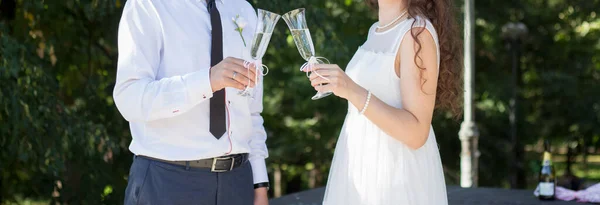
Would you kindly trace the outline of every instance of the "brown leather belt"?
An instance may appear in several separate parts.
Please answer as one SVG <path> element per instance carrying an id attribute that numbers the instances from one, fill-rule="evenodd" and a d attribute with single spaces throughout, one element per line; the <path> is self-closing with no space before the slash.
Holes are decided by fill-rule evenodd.
<path id="1" fill-rule="evenodd" d="M 187 166 L 195 168 L 206 168 L 211 170 L 211 172 L 227 172 L 232 170 L 242 165 L 248 161 L 248 156 L 247 152 L 242 154 L 236 154 L 218 157 L 206 159 L 187 161 L 172 161 L 164 160 L 146 156 L 139 155 L 137 156 L 142 157 L 157 161 L 158 161 L 180 166 L 187 167 Z"/>

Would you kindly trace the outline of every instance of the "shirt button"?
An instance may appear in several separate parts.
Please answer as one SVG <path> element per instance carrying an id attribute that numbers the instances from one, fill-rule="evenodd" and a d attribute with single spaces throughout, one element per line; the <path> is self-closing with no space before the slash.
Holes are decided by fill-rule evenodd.
<path id="1" fill-rule="evenodd" d="M 206 95 L 203 95 L 203 99 L 206 99 Z"/>

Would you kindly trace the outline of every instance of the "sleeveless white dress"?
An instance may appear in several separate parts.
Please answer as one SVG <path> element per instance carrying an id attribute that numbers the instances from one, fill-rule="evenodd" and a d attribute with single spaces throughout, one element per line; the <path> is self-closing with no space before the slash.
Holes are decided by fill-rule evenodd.
<path id="1" fill-rule="evenodd" d="M 428 138 L 424 146 L 416 150 L 412 150 L 401 142 L 388 135 L 364 116 L 360 115 L 358 109 L 349 103 L 348 112 L 338 140 L 330 172 L 323 204 L 330 205 L 442 205 L 448 204 L 443 170 L 434 132 L 431 127 Z M 437 34 L 431 23 L 426 19 L 417 17 L 397 24 L 394 28 L 382 33 L 375 32 L 376 25 L 371 26 L 367 40 L 358 50 L 347 67 L 346 72 L 356 83 L 369 90 L 382 101 L 396 108 L 402 108 L 401 97 L 400 81 L 395 72 L 395 58 L 401 42 L 405 35 L 410 35 L 409 31 L 413 22 L 418 27 L 425 27 L 432 35 L 438 48 L 438 65 L 439 63 L 439 46 Z"/>

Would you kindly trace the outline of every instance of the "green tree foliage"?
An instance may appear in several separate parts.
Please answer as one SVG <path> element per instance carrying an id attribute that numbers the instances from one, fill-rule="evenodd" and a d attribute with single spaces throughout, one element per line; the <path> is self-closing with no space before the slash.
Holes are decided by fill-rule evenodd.
<path id="1" fill-rule="evenodd" d="M 505 181 L 498 180 L 498 176 L 507 176 L 507 165 L 511 160 L 510 137 L 508 119 L 509 99 L 512 92 L 510 54 L 506 49 L 506 44 L 501 37 L 501 27 L 508 22 L 520 21 L 528 26 L 529 33 L 524 42 L 521 64 L 521 73 L 519 94 L 521 103 L 518 135 L 522 144 L 536 144 L 543 138 L 547 138 L 557 145 L 575 138 L 597 147 L 600 136 L 600 93 L 600 56 L 598 52 L 600 48 L 600 18 L 597 13 L 600 6 L 600 1 L 591 1 L 532 0 L 528 1 L 477 1 L 477 20 L 477 59 L 477 113 L 481 131 L 480 143 L 482 151 L 481 162 L 499 161 L 508 163 L 481 163 L 481 173 L 494 173 L 480 176 L 481 184 L 491 186 L 505 185 Z M 529 164 L 523 164 L 524 168 L 540 166 L 537 161 L 530 161 Z M 535 176 L 534 168 L 527 170 L 526 176 Z M 534 177 L 529 177 L 531 181 L 535 181 Z"/>
<path id="2" fill-rule="evenodd" d="M 116 110 L 111 96 L 115 77 L 117 55 L 116 34 L 124 0 L 107 0 L 19 1 L 0 0 L 0 21 L 0 191 L 0 202 L 14 200 L 20 197 L 49 199 L 55 202 L 74 204 L 121 204 L 132 155 L 127 149 L 131 138 L 127 123 Z M 521 88 L 522 116 L 519 133 L 522 144 L 535 144 L 540 138 L 549 138 L 560 144 L 568 137 L 575 137 L 597 147 L 600 139 L 600 51 L 600 33 L 599 0 L 511 0 L 507 1 L 476 1 L 476 98 L 477 118 L 481 132 L 481 173 L 480 186 L 506 186 L 508 179 L 509 150 L 508 107 L 511 91 L 510 59 L 500 34 L 502 25 L 511 21 L 523 21 L 529 28 L 529 35 L 523 48 Z M 263 62 L 272 70 L 265 79 L 264 118 L 269 137 L 270 156 L 268 164 L 272 182 L 276 181 L 273 173 L 280 174 L 283 194 L 324 185 L 338 134 L 344 118 L 348 103 L 332 96 L 315 102 L 309 99 L 315 92 L 299 68 L 303 62 L 285 25 L 282 21 L 277 27 Z M 344 67 L 366 38 L 368 28 L 375 22 L 376 13 L 359 0 L 326 0 L 264 1 L 253 0 L 254 6 L 282 14 L 297 7 L 305 7 L 317 54 Z M 460 146 L 457 135 L 459 124 L 441 111 L 435 115 L 434 124 L 448 183 L 458 183 Z M 14 2 L 15 17 L 10 19 L 10 2 Z"/>
<path id="3" fill-rule="evenodd" d="M 116 29 L 121 9 L 112 1 L 18 1 L 16 9 L 16 19 L 8 21 L 3 19 L 0 37 L 1 58 L 0 117 L 0 147 L 1 193 L 8 201 L 16 196 L 51 198 L 57 202 L 94 204 L 99 202 L 113 204 L 121 201 L 131 156 L 126 149 L 130 139 L 127 129 L 127 123 L 121 118 L 112 101 L 111 92 L 115 76 L 116 54 Z"/>

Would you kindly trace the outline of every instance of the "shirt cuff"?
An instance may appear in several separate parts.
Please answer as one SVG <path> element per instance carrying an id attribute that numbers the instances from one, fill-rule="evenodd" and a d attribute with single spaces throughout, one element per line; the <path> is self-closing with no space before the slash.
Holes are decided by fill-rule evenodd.
<path id="1" fill-rule="evenodd" d="M 256 158 L 250 160 L 251 165 L 253 174 L 253 178 L 254 184 L 259 183 L 265 182 L 269 182 L 266 166 L 265 159 L 263 158 Z"/>
<path id="2" fill-rule="evenodd" d="M 202 70 L 187 74 L 182 77 L 187 89 L 189 98 L 191 102 L 198 103 L 210 98 L 213 96 L 212 87 L 210 81 L 210 73 L 209 69 L 202 69 Z"/>

